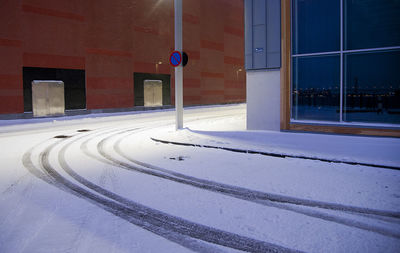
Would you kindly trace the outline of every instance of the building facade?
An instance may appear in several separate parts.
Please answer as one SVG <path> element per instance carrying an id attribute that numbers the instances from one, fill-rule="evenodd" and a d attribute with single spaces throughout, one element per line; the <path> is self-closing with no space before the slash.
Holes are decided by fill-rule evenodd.
<path id="1" fill-rule="evenodd" d="M 32 80 L 62 80 L 65 86 L 65 105 L 67 110 L 92 110 L 133 108 L 146 105 L 144 81 L 159 80 L 162 84 L 162 105 L 174 105 L 174 70 L 169 64 L 169 56 L 174 47 L 174 0 L 169 0 L 0 0 L 0 114 L 20 114 L 32 111 L 32 95 L 31 86 Z M 244 41 L 243 0 L 184 0 L 183 5 L 183 47 L 189 58 L 188 64 L 184 69 L 184 105 L 232 103 L 245 101 L 245 76 L 243 55 Z"/>
<path id="2" fill-rule="evenodd" d="M 248 129 L 288 130 L 395 136 L 400 136 L 400 1 L 391 0 L 245 0 L 246 52 L 248 124 Z M 280 37 L 279 46 L 271 37 Z M 275 57 L 279 52 L 280 58 Z"/>

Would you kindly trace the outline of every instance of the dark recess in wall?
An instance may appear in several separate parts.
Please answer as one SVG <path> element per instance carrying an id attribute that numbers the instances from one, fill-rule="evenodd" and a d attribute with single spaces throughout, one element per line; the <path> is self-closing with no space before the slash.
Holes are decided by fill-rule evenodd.
<path id="1" fill-rule="evenodd" d="M 162 91 L 163 95 L 162 102 L 163 105 L 171 105 L 170 86 L 170 75 L 166 74 L 162 74 L 142 73 L 134 73 L 134 105 L 137 106 L 144 106 L 144 90 L 143 86 L 144 84 L 144 80 L 161 80 L 162 82 Z"/>
<path id="2" fill-rule="evenodd" d="M 59 80 L 64 82 L 65 110 L 82 109 L 86 109 L 86 95 L 85 74 L 85 70 L 69 69 L 43 68 L 33 67 L 23 67 L 23 78 L 24 100 L 24 112 L 32 112 L 32 93 L 31 84 L 33 80 Z"/>

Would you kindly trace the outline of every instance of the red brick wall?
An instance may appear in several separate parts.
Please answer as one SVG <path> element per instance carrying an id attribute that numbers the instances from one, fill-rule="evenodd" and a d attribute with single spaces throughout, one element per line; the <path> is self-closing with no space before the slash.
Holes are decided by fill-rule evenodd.
<path id="1" fill-rule="evenodd" d="M 174 48 L 174 13 L 173 0 L 0 0 L 0 113 L 23 113 L 22 67 L 39 67 L 77 69 L 86 69 L 87 109 L 132 107 L 134 103 L 133 84 L 133 73 L 137 72 L 171 74 L 171 101 L 174 101 L 174 70 L 168 63 L 169 54 Z M 184 69 L 184 105 L 236 102 L 245 102 L 245 74 L 243 70 L 244 33 L 243 28 L 243 0 L 183 0 L 183 47 L 189 56 L 189 63 Z"/>

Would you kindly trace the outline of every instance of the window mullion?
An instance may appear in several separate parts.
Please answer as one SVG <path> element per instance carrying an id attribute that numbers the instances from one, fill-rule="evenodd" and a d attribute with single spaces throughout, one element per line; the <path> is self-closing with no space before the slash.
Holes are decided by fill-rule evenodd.
<path id="1" fill-rule="evenodd" d="M 343 103 L 344 97 L 343 90 L 344 92 L 343 85 L 343 77 L 344 71 L 343 66 L 344 68 L 343 59 L 343 33 L 344 25 L 343 27 L 344 21 L 343 23 L 344 18 L 343 11 L 343 1 L 345 0 L 340 0 L 340 111 L 339 109 L 340 115 L 340 122 L 343 122 Z"/>

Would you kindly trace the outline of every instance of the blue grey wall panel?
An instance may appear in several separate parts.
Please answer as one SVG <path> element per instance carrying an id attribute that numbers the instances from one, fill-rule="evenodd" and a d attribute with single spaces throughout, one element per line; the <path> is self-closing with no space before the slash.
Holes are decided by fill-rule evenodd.
<path id="1" fill-rule="evenodd" d="M 280 18 L 281 8 L 280 0 L 245 0 L 245 66 L 247 70 L 256 69 L 261 69 L 280 68 L 281 64 L 281 56 L 280 52 L 281 48 L 281 22 Z"/>
<path id="2" fill-rule="evenodd" d="M 266 23 L 266 18 L 265 20 L 266 12 L 265 14 L 266 6 L 266 0 L 253 0 L 253 25 L 267 24 Z"/>
<path id="3" fill-rule="evenodd" d="M 253 68 L 259 69 L 264 68 L 265 68 L 266 64 L 266 25 L 264 24 L 262 25 L 256 25 L 252 27 L 253 33 L 253 63 Z"/>
<path id="4" fill-rule="evenodd" d="M 252 51 L 253 45 L 252 34 L 252 11 L 253 9 L 252 4 L 252 0 L 245 0 L 244 4 L 245 8 L 244 19 L 245 17 L 245 68 L 247 69 L 251 69 L 253 68 L 252 59 Z"/>
<path id="5" fill-rule="evenodd" d="M 281 14 L 280 16 L 281 11 L 280 0 L 267 0 L 267 17 L 266 15 L 267 23 L 267 32 L 266 36 L 267 44 L 267 68 L 279 68 L 281 65 L 281 57 L 280 53 L 281 45 Z"/>

